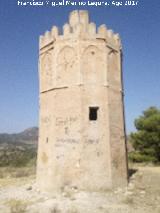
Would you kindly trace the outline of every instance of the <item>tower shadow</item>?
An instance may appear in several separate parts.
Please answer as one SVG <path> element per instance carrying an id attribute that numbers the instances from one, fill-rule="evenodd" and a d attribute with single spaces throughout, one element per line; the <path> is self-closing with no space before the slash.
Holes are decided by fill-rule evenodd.
<path id="1" fill-rule="evenodd" d="M 137 169 L 129 168 L 128 170 L 128 174 L 129 180 L 133 175 L 134 174 L 139 170 Z"/>

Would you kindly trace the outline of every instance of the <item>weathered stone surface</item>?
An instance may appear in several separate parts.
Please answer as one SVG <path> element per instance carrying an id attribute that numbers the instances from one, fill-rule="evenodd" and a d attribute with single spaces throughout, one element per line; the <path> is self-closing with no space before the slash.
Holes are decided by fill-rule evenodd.
<path id="1" fill-rule="evenodd" d="M 89 22 L 87 11 L 73 11 L 70 15 L 69 24 L 65 24 L 63 28 L 63 35 L 58 35 L 58 28 L 54 27 L 51 33 L 47 32 L 45 35 L 40 37 L 39 64 L 40 92 L 39 143 L 38 154 L 37 177 L 37 183 L 41 190 L 60 192 L 65 188 L 76 188 L 77 190 L 94 191 L 105 190 L 109 188 L 120 187 L 127 185 L 127 172 L 126 151 L 124 121 L 123 104 L 123 97 L 121 61 L 121 44 L 119 36 L 106 28 L 104 24 L 100 26 L 97 34 L 95 24 Z"/>

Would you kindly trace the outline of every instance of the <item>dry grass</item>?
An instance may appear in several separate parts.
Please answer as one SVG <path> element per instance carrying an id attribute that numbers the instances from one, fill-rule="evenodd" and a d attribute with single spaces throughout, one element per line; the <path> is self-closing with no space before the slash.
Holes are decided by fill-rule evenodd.
<path id="1" fill-rule="evenodd" d="M 27 208 L 28 203 L 26 201 L 14 199 L 9 200 L 7 203 L 6 203 L 9 208 L 10 208 L 10 212 L 13 213 L 25 213 Z"/>
<path id="2" fill-rule="evenodd" d="M 35 174 L 35 167 L 19 167 L 21 168 L 13 167 L 0 167 L 0 178 L 2 179 L 8 177 L 8 178 L 12 178 L 27 177 Z"/>
<path id="3" fill-rule="evenodd" d="M 126 197 L 123 201 L 123 203 L 131 206 L 132 205 L 134 205 L 134 201 L 133 197 Z"/>
<path id="4" fill-rule="evenodd" d="M 72 206 L 68 211 L 67 213 L 78 213 L 78 212 L 77 208 Z"/>
<path id="5" fill-rule="evenodd" d="M 35 175 L 35 167 L 24 167 L 20 168 L 12 167 L 0 167 L 0 187 L 3 187 L 15 184 L 15 185 L 20 183 L 16 180 L 19 178 L 22 180 L 20 181 L 22 184 L 24 184 L 22 183 L 26 181 L 26 179 L 30 179 L 30 178 L 32 179 Z"/>
<path id="6" fill-rule="evenodd" d="M 61 212 L 57 206 L 54 206 L 56 207 L 52 207 L 54 208 L 50 210 L 50 213 L 61 213 Z"/>

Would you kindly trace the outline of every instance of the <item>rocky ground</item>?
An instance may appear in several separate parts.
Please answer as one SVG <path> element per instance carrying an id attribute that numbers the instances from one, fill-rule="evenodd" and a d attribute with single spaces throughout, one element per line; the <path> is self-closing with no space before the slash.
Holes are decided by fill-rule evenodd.
<path id="1" fill-rule="evenodd" d="M 160 213 L 160 167 L 148 166 L 138 166 L 134 165 L 130 170 L 131 175 L 130 182 L 127 188 L 119 188 L 114 191 L 109 191 L 98 193 L 88 193 L 81 191 L 65 191 L 58 195 L 50 195 L 41 192 L 36 189 L 34 172 L 29 173 L 21 172 L 20 170 L 13 175 L 13 170 L 11 175 L 2 175 L 3 171 L 0 170 L 0 212 L 3 213 Z"/>

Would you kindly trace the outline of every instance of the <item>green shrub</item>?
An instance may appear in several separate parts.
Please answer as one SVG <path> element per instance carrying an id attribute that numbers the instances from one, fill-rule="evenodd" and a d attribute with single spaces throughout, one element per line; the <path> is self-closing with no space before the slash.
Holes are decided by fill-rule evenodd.
<path id="1" fill-rule="evenodd" d="M 155 157 L 143 154 L 142 154 L 139 152 L 135 152 L 137 151 L 129 153 L 128 157 L 130 161 L 139 163 L 142 162 L 156 162 L 156 158 Z"/>
<path id="2" fill-rule="evenodd" d="M 141 116 L 135 120 L 135 126 L 137 130 L 137 132 L 133 133 L 130 134 L 129 138 L 130 142 L 135 150 L 136 151 L 129 154 L 129 159 L 135 162 L 144 162 L 142 161 L 148 162 L 152 162 L 156 163 L 160 162 L 160 110 L 155 107 L 151 107 L 144 111 L 142 116 Z"/>
<path id="3" fill-rule="evenodd" d="M 23 167 L 28 165 L 32 165 L 31 166 L 36 164 L 36 156 L 37 154 L 35 149 L 28 148 L 22 149 L 20 149 L 16 147 L 14 149 L 8 148 L 0 151 L 0 167 L 4 167 L 8 166 L 15 167 Z"/>

